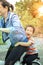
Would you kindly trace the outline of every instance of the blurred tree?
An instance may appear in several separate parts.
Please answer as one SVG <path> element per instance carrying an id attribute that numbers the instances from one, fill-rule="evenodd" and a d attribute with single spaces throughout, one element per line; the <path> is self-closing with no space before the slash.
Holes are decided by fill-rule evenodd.
<path id="1" fill-rule="evenodd" d="M 16 3 L 16 13 L 19 15 L 21 21 L 25 29 L 26 25 L 30 24 L 36 27 L 35 28 L 39 28 L 39 30 L 36 31 L 39 32 L 41 30 L 41 28 L 43 29 L 42 27 L 43 27 L 43 22 L 42 21 L 43 21 L 43 17 L 42 20 L 37 17 L 35 17 L 35 15 L 37 15 L 37 11 L 34 11 L 34 10 L 37 10 L 38 7 L 39 7 L 40 4 L 38 5 L 39 2 L 41 2 L 41 0 L 20 0 L 21 1 Z M 37 3 L 37 4 L 34 4 Z M 34 17 L 33 16 L 34 15 Z M 37 5 L 37 6 L 36 6 Z M 33 11 L 34 11 L 34 12 Z M 32 14 L 31 13 L 32 13 Z M 33 15 L 32 14 L 33 14 Z M 35 15 L 34 14 L 35 14 Z M 40 28 L 39 28 L 40 27 Z"/>

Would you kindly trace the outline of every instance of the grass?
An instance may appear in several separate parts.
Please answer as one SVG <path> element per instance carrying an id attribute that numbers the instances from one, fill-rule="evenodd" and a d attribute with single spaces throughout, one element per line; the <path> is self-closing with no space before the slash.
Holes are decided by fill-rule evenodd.
<path id="1" fill-rule="evenodd" d="M 3 45 L 2 37 L 2 33 L 0 31 L 0 45 Z"/>

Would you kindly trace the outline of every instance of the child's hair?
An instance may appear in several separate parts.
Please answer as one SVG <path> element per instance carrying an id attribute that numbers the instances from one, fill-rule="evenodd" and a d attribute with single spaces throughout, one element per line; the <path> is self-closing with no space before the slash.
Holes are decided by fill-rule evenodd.
<path id="1" fill-rule="evenodd" d="M 34 26 L 30 25 L 27 25 L 25 29 L 26 31 L 27 27 L 29 27 L 33 28 L 33 32 L 34 34 L 35 30 Z"/>

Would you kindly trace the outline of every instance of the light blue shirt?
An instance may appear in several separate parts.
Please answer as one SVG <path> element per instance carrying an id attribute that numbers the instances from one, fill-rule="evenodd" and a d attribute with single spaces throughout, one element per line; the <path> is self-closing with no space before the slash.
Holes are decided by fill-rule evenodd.
<path id="1" fill-rule="evenodd" d="M 2 32 L 2 36 L 4 43 L 9 37 L 12 45 L 12 46 L 17 42 L 22 42 L 22 41 L 26 42 L 29 41 L 25 39 L 27 39 L 26 36 L 24 28 L 23 28 L 19 19 L 17 15 L 13 13 L 9 12 L 7 18 L 6 19 L 6 23 L 4 23 L 4 18 L 0 19 L 0 27 L 5 28 L 9 28 L 10 31 L 9 34 L 4 32 Z"/>

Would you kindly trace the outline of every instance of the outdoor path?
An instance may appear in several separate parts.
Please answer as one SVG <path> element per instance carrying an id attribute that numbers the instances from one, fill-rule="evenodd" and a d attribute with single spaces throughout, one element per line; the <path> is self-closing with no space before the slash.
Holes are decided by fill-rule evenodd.
<path id="1" fill-rule="evenodd" d="M 7 51 L 10 45 L 11 44 L 7 44 L 3 45 L 0 45 L 0 65 L 4 65 L 4 62 Z M 41 59 L 41 63 L 43 64 L 43 38 L 39 38 L 35 37 L 35 42 L 37 47 L 39 51 L 39 55 Z M 18 64 L 17 63 L 17 65 L 18 65 Z"/>

